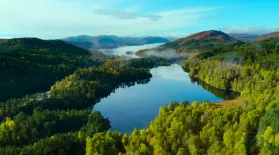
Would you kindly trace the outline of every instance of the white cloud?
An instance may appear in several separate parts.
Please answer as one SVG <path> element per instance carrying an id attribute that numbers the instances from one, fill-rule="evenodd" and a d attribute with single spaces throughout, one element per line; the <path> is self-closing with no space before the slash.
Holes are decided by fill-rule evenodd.
<path id="1" fill-rule="evenodd" d="M 142 14 L 134 13 L 126 11 L 114 10 L 110 9 L 98 8 L 100 9 L 95 9 L 95 11 L 96 13 L 101 15 L 105 15 L 118 18 L 123 19 L 133 19 L 143 17 L 143 18 L 147 18 L 154 21 L 158 20 L 161 16 L 157 15 L 147 14 Z"/>
<path id="2" fill-rule="evenodd" d="M 173 15 L 188 14 L 199 13 L 204 12 L 211 11 L 219 9 L 221 9 L 221 7 L 200 7 L 196 8 L 188 8 L 175 10 L 167 11 L 160 13 L 160 15 Z"/>
<path id="3" fill-rule="evenodd" d="M 226 28 L 222 28 L 220 29 L 226 33 L 230 33 L 247 34 L 258 34 L 258 35 L 272 32 L 277 31 L 279 31 L 279 28 L 269 28 L 262 26 L 249 27 L 241 26 L 231 26 L 233 27 Z"/>
<path id="4" fill-rule="evenodd" d="M 166 31 L 188 26 L 192 26 L 198 24 L 206 11 L 211 11 L 217 8 L 189 8 L 159 12 L 150 14 L 137 12 L 139 9 L 135 7 L 128 7 L 122 11 L 111 9 L 120 0 L 110 1 L 106 0 L 101 2 L 93 0 L 94 1 L 80 0 L 78 1 L 72 0 L 0 0 L 0 30 L 3 32 L 10 32 L 12 36 L 23 36 L 46 38 L 60 38 L 64 37 L 84 34 L 91 35 L 109 34 L 120 35 L 151 35 L 160 31 Z"/>

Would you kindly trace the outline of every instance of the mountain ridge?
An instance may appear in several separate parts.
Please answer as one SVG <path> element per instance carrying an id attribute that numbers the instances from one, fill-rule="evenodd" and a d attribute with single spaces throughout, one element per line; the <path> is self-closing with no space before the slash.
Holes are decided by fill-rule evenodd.
<path id="1" fill-rule="evenodd" d="M 212 49 L 221 47 L 224 48 L 229 48 L 234 45 L 243 42 L 229 36 L 229 35 L 223 32 L 214 30 L 208 30 L 210 31 L 205 31 L 194 34 L 174 41 L 175 42 L 170 42 L 160 46 L 156 48 L 139 51 L 135 54 L 141 57 L 153 55 L 153 56 L 157 56 L 166 58 L 175 59 L 188 58 L 196 55 L 202 52 L 212 50 Z"/>
<path id="2" fill-rule="evenodd" d="M 143 37 L 120 37 L 113 35 L 104 35 L 94 36 L 84 35 L 80 35 L 78 36 L 68 37 L 61 40 L 63 40 L 69 43 L 84 49 L 91 50 L 96 50 L 104 48 L 115 48 L 123 46 L 127 46 L 140 45 L 158 43 L 165 43 L 170 42 L 170 39 L 162 37 L 153 36 Z"/>
<path id="3" fill-rule="evenodd" d="M 193 34 L 184 38 L 179 39 L 173 42 L 168 43 L 162 46 L 169 48 L 173 48 L 175 49 L 177 53 L 188 53 L 199 52 L 206 49 L 207 48 L 211 48 L 214 46 L 226 43 L 239 42 L 239 40 L 237 40 L 231 37 L 227 34 L 223 32 L 214 30 L 208 30 L 210 31 L 205 31 Z"/>
<path id="4" fill-rule="evenodd" d="M 264 34 L 256 35 L 258 34 L 252 34 L 238 33 L 234 33 L 228 34 L 232 37 L 239 40 L 247 42 L 257 41 L 264 40 L 274 37 L 279 37 L 279 31 L 274 31 L 276 32 L 272 32 Z"/>
<path id="5" fill-rule="evenodd" d="M 248 42 L 253 41 L 258 37 L 261 35 L 252 34 L 238 33 L 240 34 L 236 33 L 230 33 L 232 34 L 227 34 L 234 38 L 242 41 Z"/>
<path id="6" fill-rule="evenodd" d="M 255 40 L 259 41 L 260 40 L 264 40 L 274 37 L 278 38 L 279 36 L 279 31 L 274 31 L 276 32 L 266 33 L 268 34 L 263 34 L 256 38 Z"/>

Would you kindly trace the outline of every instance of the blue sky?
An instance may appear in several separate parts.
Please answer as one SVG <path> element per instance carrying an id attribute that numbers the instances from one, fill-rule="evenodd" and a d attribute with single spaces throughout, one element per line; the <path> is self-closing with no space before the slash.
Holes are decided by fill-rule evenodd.
<path id="1" fill-rule="evenodd" d="M 0 38 L 23 37 L 37 37 L 45 39 L 52 39 L 78 35 L 108 35 L 131 36 L 149 36 L 184 37 L 190 34 L 210 29 L 219 30 L 229 33 L 240 33 L 261 34 L 279 30 L 279 1 L 277 0 L 175 0 L 81 0 L 0 0 Z"/>

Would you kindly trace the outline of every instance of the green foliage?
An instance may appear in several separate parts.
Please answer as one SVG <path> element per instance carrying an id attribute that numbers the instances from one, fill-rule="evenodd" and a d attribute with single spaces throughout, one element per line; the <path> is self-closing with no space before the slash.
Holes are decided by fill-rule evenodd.
<path id="1" fill-rule="evenodd" d="M 168 154 L 237 154 L 244 154 L 247 152 L 246 145 L 246 136 L 247 138 L 246 128 L 242 128 L 244 124 L 241 119 L 247 117 L 241 107 L 237 106 L 229 106 L 225 107 L 210 103 L 203 103 L 193 102 L 190 106 L 188 102 L 177 103 L 175 102 L 160 108 L 159 115 L 150 124 L 148 128 L 143 130 L 139 130 L 135 129 L 131 135 L 126 134 L 122 136 L 122 144 L 126 150 L 111 153 L 111 154 L 124 153 L 129 154 L 148 155 L 157 154 L 155 155 Z M 115 151 L 115 142 L 119 142 L 118 138 L 109 139 L 110 137 L 102 142 L 93 142 L 91 138 L 88 139 L 87 147 L 89 147 L 88 154 L 94 154 L 94 152 L 98 152 L 100 154 L 106 154 L 105 150 L 111 151 Z M 103 136 L 99 137 L 99 139 L 103 139 L 108 136 L 103 133 Z M 107 142 L 112 145 L 106 146 Z"/>
<path id="2" fill-rule="evenodd" d="M 21 150 L 21 154 L 39 154 L 37 155 L 44 154 L 49 154 L 53 155 L 57 154 L 72 155 L 76 155 L 80 154 L 80 155 L 84 154 L 85 151 L 84 151 L 82 142 L 77 138 L 77 134 L 75 133 L 68 132 L 68 133 L 54 135 L 48 138 L 42 139 L 32 145 L 26 146 L 22 149 Z"/>
<path id="3" fill-rule="evenodd" d="M 88 137 L 87 136 L 86 143 L 86 155 L 119 155 L 117 154 L 121 152 L 125 150 L 121 141 L 122 138 L 122 134 L 117 132 L 112 132 L 114 133 L 108 132 L 106 133 L 98 133 L 94 135 L 93 136 L 92 138 Z"/>
<path id="4" fill-rule="evenodd" d="M 171 65 L 171 62 L 162 58 L 157 57 L 153 56 L 150 56 L 146 57 L 138 59 L 132 59 L 128 61 L 120 62 L 117 64 L 122 64 L 122 65 L 124 64 L 130 67 L 139 68 L 150 68 L 150 69 L 155 67 L 162 66 L 167 66 Z"/>
<path id="5" fill-rule="evenodd" d="M 138 82 L 147 82 L 151 75 L 148 69 L 160 64 L 165 60 L 159 59 L 153 59 L 147 58 L 145 59 L 122 61 L 108 60 L 104 65 L 97 67 L 91 67 L 77 70 L 71 75 L 66 77 L 61 81 L 56 82 L 52 87 L 50 92 L 28 95 L 22 98 L 16 99 L 11 99 L 5 102 L 0 103 L 0 154 L 85 154 L 85 149 L 86 139 L 93 136 L 92 141 L 102 138 L 102 134 L 94 136 L 96 133 L 105 132 L 110 128 L 109 120 L 103 117 L 100 112 L 92 112 L 90 106 L 94 105 L 102 98 L 107 96 L 116 88 L 124 86 L 130 86 Z M 107 133 L 107 138 L 112 137 L 108 142 L 104 138 L 104 145 L 108 146 L 106 143 L 115 144 L 114 150 L 108 154 L 125 150 L 121 142 L 122 135 L 118 133 Z M 94 149 L 100 150 L 99 147 L 103 147 L 103 145 L 97 145 Z M 117 141 L 110 141 L 113 139 L 117 139 Z M 143 66 L 147 68 L 139 67 Z"/>
<path id="6" fill-rule="evenodd" d="M 277 108 L 276 108 L 266 112 L 265 115 L 261 118 L 258 130 L 257 140 L 258 144 L 261 148 L 261 150 L 260 154 L 278 154 L 279 152 L 279 109 Z"/>
<path id="7" fill-rule="evenodd" d="M 101 131 L 106 130 L 110 127 L 106 119 L 104 119 L 100 113 L 94 114 L 90 114 L 90 110 L 82 110 L 60 111 L 42 111 L 38 108 L 34 110 L 33 115 L 28 116 L 23 113 L 16 115 L 12 121 L 9 117 L 3 122 L 2 122 L 0 126 L 1 129 L 0 134 L 0 146 L 13 145 L 27 145 L 32 144 L 39 139 L 59 133 L 71 132 L 72 131 L 77 131 L 84 126 L 90 126 L 91 133 L 95 133 Z M 67 128 L 64 127 L 67 126 Z"/>
<path id="8" fill-rule="evenodd" d="M 44 154 L 57 155 L 55 154 L 72 155 L 80 155 L 85 154 L 85 150 L 83 149 L 83 145 L 81 141 L 77 138 L 77 134 L 76 133 L 68 132 L 70 133 L 58 134 L 57 134 L 47 138 L 39 140 L 39 141 L 31 145 L 29 145 L 22 147 L 9 146 L 1 148 L 0 149 L 0 154 L 11 155 L 18 154 L 22 155 L 29 154 L 39 155 Z"/>
<path id="9" fill-rule="evenodd" d="M 118 62 L 108 62 L 104 65 L 99 67 L 92 67 L 84 69 L 79 69 L 73 74 L 63 79 L 62 81 L 56 82 L 56 84 L 51 87 L 50 93 L 50 97 L 55 98 L 66 98 L 71 100 L 75 100 L 77 103 L 75 104 L 85 105 L 90 106 L 88 105 L 93 105 L 98 102 L 102 98 L 107 96 L 115 89 L 123 85 L 128 84 L 135 82 L 143 82 L 148 79 L 152 76 L 149 71 L 149 69 L 143 68 L 139 68 L 129 67 L 128 62 L 123 62 L 123 64 Z"/>
<path id="10" fill-rule="evenodd" d="M 229 154 L 254 153 L 252 154 L 278 154 L 277 142 L 278 134 L 278 122 L 277 120 L 278 110 L 272 110 L 279 106 L 278 90 L 279 78 L 279 68 L 277 60 L 279 52 L 278 51 L 278 46 L 279 40 L 275 38 L 267 40 L 249 43 L 236 47 L 231 50 L 225 52 L 221 52 L 208 58 L 198 55 L 186 61 L 183 66 L 184 70 L 189 71 L 191 76 L 208 84 L 221 89 L 233 90 L 241 93 L 241 96 L 244 101 L 244 103 L 238 107 L 242 108 L 238 117 L 239 121 L 235 122 L 229 119 L 232 124 L 232 126 L 225 125 L 224 127 L 229 129 L 223 133 L 223 142 L 229 149 L 236 149 L 232 152 L 226 152 Z M 219 149 L 223 147 L 218 143 L 209 147 L 208 148 L 208 152 L 223 152 Z M 238 137 L 239 137 L 238 141 L 233 141 Z"/>
<path id="11" fill-rule="evenodd" d="M 95 104 L 103 97 L 107 96 L 116 88 L 145 80 L 151 77 L 148 69 L 163 64 L 168 64 L 164 60 L 155 58 L 135 59 L 126 61 L 108 60 L 104 65 L 97 67 L 91 67 L 77 70 L 71 75 L 53 85 L 49 93 L 43 94 L 38 94 L 19 99 L 13 99 L 0 104 L 0 154 L 112 154 L 160 155 L 209 154 L 215 155 L 232 154 L 279 154 L 279 148 L 279 72 L 277 59 L 279 54 L 278 49 L 278 39 L 273 38 L 268 40 L 227 47 L 215 47 L 208 50 L 186 61 L 183 67 L 190 72 L 192 77 L 212 86 L 221 89 L 233 90 L 239 92 L 243 101 L 237 105 L 223 105 L 207 102 L 194 102 L 190 105 L 187 101 L 179 103 L 175 102 L 160 108 L 158 116 L 150 124 L 146 129 L 139 130 L 135 129 L 130 135 L 116 132 L 106 132 L 110 127 L 108 119 L 104 118 L 99 112 L 92 112 L 84 109 Z M 193 43 L 199 45 L 201 43 Z"/>
<path id="12" fill-rule="evenodd" d="M 258 134 L 263 134 L 269 125 L 269 127 L 271 127 L 274 132 L 278 133 L 279 131 L 279 109 L 277 108 L 275 109 L 274 109 L 267 111 L 263 117 L 261 118 L 258 131 L 260 133 Z"/>
<path id="13" fill-rule="evenodd" d="M 85 66 L 96 64 L 96 63 L 90 60 L 89 57 L 90 55 L 88 51 L 79 48 L 61 41 L 57 40 L 50 41 L 46 41 L 34 38 L 24 38 L 22 39 L 14 39 L 6 40 L 4 39 L 0 40 L 0 100 L 5 100 L 9 98 L 20 97 L 36 92 L 45 91 L 58 80 L 61 80 L 63 77 L 72 73 L 77 69 L 81 67 L 87 67 Z"/>

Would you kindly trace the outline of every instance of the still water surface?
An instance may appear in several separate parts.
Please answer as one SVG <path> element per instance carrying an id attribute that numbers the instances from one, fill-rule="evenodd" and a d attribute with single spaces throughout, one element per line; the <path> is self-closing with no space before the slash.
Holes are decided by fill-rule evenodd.
<path id="1" fill-rule="evenodd" d="M 134 128 L 141 129 L 147 127 L 150 121 L 154 119 L 158 113 L 160 107 L 169 103 L 173 101 L 178 101 L 178 102 L 186 100 L 190 102 L 197 101 L 223 101 L 222 95 L 223 93 L 219 91 L 212 93 L 203 88 L 205 86 L 200 85 L 196 82 L 192 82 L 188 74 L 182 70 L 181 66 L 174 64 L 170 66 L 164 66 L 152 69 L 151 70 L 152 76 L 153 76 L 147 84 L 137 84 L 133 86 L 124 88 L 119 88 L 115 90 L 116 91 L 106 98 L 101 99 L 101 101 L 94 106 L 94 110 L 100 111 L 104 117 L 108 117 L 110 121 L 112 126 L 111 130 L 115 130 L 128 133 L 132 132 Z M 125 55 L 126 48 L 122 51 L 116 48 L 113 53 L 110 49 L 110 54 L 121 55 Z M 136 50 L 139 50 L 141 48 L 146 48 L 144 47 L 132 47 Z"/>

